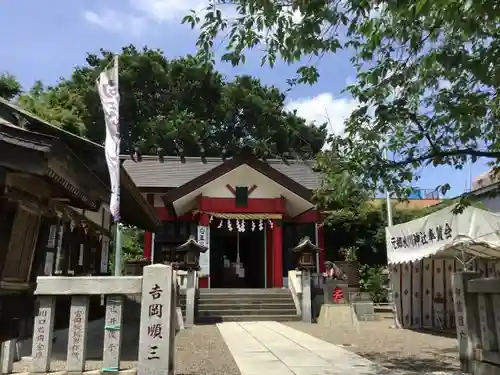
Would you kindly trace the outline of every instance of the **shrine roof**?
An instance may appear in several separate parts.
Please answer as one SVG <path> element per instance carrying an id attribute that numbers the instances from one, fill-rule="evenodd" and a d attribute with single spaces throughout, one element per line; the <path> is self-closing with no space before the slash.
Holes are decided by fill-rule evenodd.
<path id="1" fill-rule="evenodd" d="M 2 125 L 11 126 L 19 122 L 23 122 L 26 130 L 39 133 L 59 139 L 91 170 L 95 173 L 100 180 L 110 189 L 109 174 L 104 155 L 104 149 L 102 145 L 96 143 L 60 128 L 42 119 L 1 97 L 0 98 L 0 117 L 2 117 Z M 147 202 L 124 168 L 121 168 L 120 172 L 121 196 L 121 212 L 122 218 L 126 223 L 137 226 L 143 229 L 154 230 L 159 224 L 159 220 L 153 208 Z M 108 204 L 109 197 L 106 201 Z"/>
<path id="2" fill-rule="evenodd" d="M 141 162 L 135 162 L 128 157 L 124 160 L 123 165 L 134 182 L 140 188 L 177 188 L 217 167 L 225 162 L 220 158 L 208 157 L 204 163 L 200 157 L 186 157 L 184 164 L 178 156 L 175 157 L 165 156 L 163 162 L 159 161 L 157 156 L 142 156 Z M 319 188 L 321 183 L 321 174 L 313 169 L 315 161 L 311 160 L 302 161 L 290 160 L 287 165 L 282 159 L 267 159 L 266 161 L 269 166 L 308 189 L 313 190 Z"/>

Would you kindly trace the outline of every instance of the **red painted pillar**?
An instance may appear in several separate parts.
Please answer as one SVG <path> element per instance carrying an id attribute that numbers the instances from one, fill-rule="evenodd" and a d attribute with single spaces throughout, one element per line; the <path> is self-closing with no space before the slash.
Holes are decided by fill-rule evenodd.
<path id="1" fill-rule="evenodd" d="M 321 273 L 326 271 L 325 270 L 326 253 L 325 244 L 325 228 L 323 224 L 315 224 L 318 225 L 317 232 L 318 238 L 318 242 L 317 246 L 320 247 L 321 250 L 319 254 L 319 269 Z"/>
<path id="2" fill-rule="evenodd" d="M 266 245 L 266 288 L 271 288 L 273 285 L 273 251 L 272 242 L 273 244 L 272 235 L 272 229 L 266 223 L 265 227 Z"/>
<path id="3" fill-rule="evenodd" d="M 210 219 L 208 215 L 209 214 L 201 213 L 199 219 L 199 225 L 206 226 L 208 226 L 210 222 Z"/>
<path id="4" fill-rule="evenodd" d="M 274 223 L 272 231 L 273 243 L 272 241 L 273 251 L 273 282 L 272 286 L 275 288 L 281 288 L 283 285 L 283 249 L 282 226 L 282 220 L 274 220 Z"/>
<path id="5" fill-rule="evenodd" d="M 152 252 L 152 232 L 145 232 L 144 237 L 144 245 L 143 256 L 147 259 L 151 260 Z M 147 194 L 146 197 L 147 202 L 153 207 L 154 207 L 154 194 Z"/>

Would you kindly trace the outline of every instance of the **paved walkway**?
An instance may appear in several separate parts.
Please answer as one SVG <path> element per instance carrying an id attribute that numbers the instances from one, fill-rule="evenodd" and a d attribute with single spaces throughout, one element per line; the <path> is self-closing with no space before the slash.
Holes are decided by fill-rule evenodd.
<path id="1" fill-rule="evenodd" d="M 341 347 L 326 342 L 277 322 L 243 322 L 241 323 L 225 323 L 217 324 L 219 330 L 236 362 L 242 375 L 338 375 L 405 374 L 424 374 L 415 372 L 403 372 L 391 371 Z M 433 374 L 446 374 L 441 372 Z"/>

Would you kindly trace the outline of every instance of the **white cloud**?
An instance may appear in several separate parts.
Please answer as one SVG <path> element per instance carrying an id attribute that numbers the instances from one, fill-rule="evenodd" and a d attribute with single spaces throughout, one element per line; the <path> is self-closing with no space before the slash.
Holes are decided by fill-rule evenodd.
<path id="1" fill-rule="evenodd" d="M 130 14 L 117 12 L 110 9 L 105 9 L 99 12 L 89 11 L 84 11 L 83 16 L 87 22 L 91 23 L 111 32 L 123 32 L 124 30 L 133 35 L 140 35 L 146 25 L 145 19 Z"/>
<path id="2" fill-rule="evenodd" d="M 322 93 L 314 97 L 302 98 L 289 102 L 286 107 L 289 110 L 297 110 L 297 115 L 318 126 L 324 123 L 328 123 L 327 127 L 328 133 L 339 135 L 343 134 L 344 130 L 344 122 L 350 115 L 352 111 L 356 108 L 358 104 L 354 99 L 342 98 L 343 97 L 336 98 L 330 93 Z"/>
<path id="3" fill-rule="evenodd" d="M 177 23 L 181 21 L 184 16 L 188 14 L 190 10 L 200 11 L 207 6 L 209 2 L 206 0 L 128 0 L 131 7 L 145 18 L 155 21 L 159 23 L 168 22 L 172 21 Z"/>
<path id="4" fill-rule="evenodd" d="M 180 24 L 181 20 L 192 10 L 201 11 L 209 4 L 209 0 L 128 0 L 130 11 L 120 11 L 112 9 L 102 8 L 99 10 L 88 10 L 84 11 L 83 16 L 88 22 L 112 32 L 128 32 L 137 35 L 141 34 L 151 23 L 158 24 L 163 24 L 167 23 Z"/>

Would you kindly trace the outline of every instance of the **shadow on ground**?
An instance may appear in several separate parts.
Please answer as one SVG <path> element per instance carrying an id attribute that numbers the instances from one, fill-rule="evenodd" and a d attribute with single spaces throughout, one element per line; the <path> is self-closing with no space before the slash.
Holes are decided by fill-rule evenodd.
<path id="1" fill-rule="evenodd" d="M 381 364 L 391 370 L 425 372 L 454 371 L 458 370 L 457 366 L 445 358 L 442 360 L 434 358 L 425 358 L 414 356 L 402 356 L 397 352 L 386 352 L 382 353 L 378 352 L 372 352 L 368 353 L 363 353 L 362 356 L 368 359 Z M 455 354 L 456 350 L 452 353 Z M 446 357 L 445 353 L 442 354 Z"/>
<path id="2" fill-rule="evenodd" d="M 415 329 L 407 328 L 408 330 L 419 333 L 440 337 L 452 338 L 453 339 L 457 338 L 457 335 L 455 331 L 441 331 L 429 329 Z"/>

